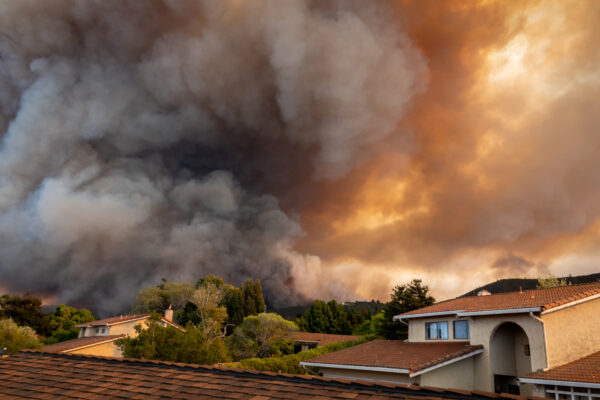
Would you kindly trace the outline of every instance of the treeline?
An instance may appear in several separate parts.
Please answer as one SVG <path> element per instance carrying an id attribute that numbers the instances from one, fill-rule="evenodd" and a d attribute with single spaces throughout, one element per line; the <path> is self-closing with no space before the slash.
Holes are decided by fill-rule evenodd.
<path id="1" fill-rule="evenodd" d="M 421 280 L 416 279 L 407 284 L 396 286 L 391 295 L 390 302 L 375 308 L 376 313 L 371 315 L 371 310 L 354 305 L 340 305 L 334 300 L 327 302 L 318 300 L 313 302 L 300 318 L 295 319 L 301 331 L 336 334 L 374 335 L 388 339 L 406 339 L 408 335 L 407 326 L 393 321 L 393 316 L 433 304 L 436 300 L 428 294 L 428 287 L 422 284 Z"/>
<path id="2" fill-rule="evenodd" d="M 22 349 L 27 348 L 39 349 L 45 345 L 76 338 L 78 334 L 78 330 L 75 325 L 95 320 L 91 312 L 86 309 L 78 309 L 64 305 L 57 306 L 54 312 L 48 313 L 42 312 L 42 300 L 27 293 L 23 296 L 6 294 L 0 297 L 0 350 L 6 348 L 9 353 L 15 353 Z"/>

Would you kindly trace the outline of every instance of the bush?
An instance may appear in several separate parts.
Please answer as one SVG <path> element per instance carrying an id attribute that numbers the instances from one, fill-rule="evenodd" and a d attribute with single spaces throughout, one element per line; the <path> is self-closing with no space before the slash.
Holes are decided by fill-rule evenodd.
<path id="1" fill-rule="evenodd" d="M 17 353 L 23 349 L 39 349 L 42 347 L 42 343 L 37 338 L 33 329 L 27 326 L 19 326 L 11 319 L 0 319 L 0 350 L 7 347 L 7 352 L 11 354 Z"/>
<path id="2" fill-rule="evenodd" d="M 293 374 L 308 374 L 308 372 L 299 365 L 301 361 L 316 357 L 321 355 L 340 350 L 360 344 L 364 343 L 375 338 L 370 336 L 366 336 L 357 340 L 351 341 L 333 343 L 295 354 L 274 358 L 253 358 L 241 360 L 237 366 L 244 369 L 250 369 L 264 371 L 279 372 Z"/>

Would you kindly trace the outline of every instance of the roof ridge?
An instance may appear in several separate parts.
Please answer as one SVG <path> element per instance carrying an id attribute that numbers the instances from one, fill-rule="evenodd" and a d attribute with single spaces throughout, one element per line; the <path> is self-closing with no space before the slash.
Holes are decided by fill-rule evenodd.
<path id="1" fill-rule="evenodd" d="M 405 391 L 409 393 L 419 392 L 419 395 L 427 396 L 429 391 L 438 398 L 444 393 L 453 398 L 457 395 L 469 396 L 463 390 L 448 388 L 421 387 L 421 386 L 357 380 L 350 380 L 338 378 L 329 378 L 318 376 L 297 375 L 264 371 L 260 371 L 226 367 L 174 362 L 128 358 L 121 358 L 79 354 L 57 353 L 46 352 L 39 350 L 22 350 L 19 354 L 7 357 L 6 360 L 23 355 L 31 354 L 56 358 L 107 361 L 122 364 L 136 364 L 188 370 L 203 370 L 208 372 L 229 374 L 246 376 L 250 374 L 255 377 L 270 379 L 277 378 L 287 382 L 301 380 L 310 381 L 321 385 L 341 387 L 358 386 L 374 388 L 384 391 L 397 393 Z M 483 399 L 497 398 L 498 394 L 489 392 L 471 391 L 471 396 L 476 395 Z M 534 397 L 517 396 L 516 399 L 539 399 Z"/>

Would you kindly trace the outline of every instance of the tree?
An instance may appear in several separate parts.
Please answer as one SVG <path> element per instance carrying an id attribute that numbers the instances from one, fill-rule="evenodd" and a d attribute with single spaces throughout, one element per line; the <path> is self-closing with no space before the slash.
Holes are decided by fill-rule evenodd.
<path id="1" fill-rule="evenodd" d="M 0 297 L 0 318 L 11 318 L 18 326 L 28 326 L 35 330 L 38 334 L 45 336 L 50 333 L 49 322 L 47 316 L 41 312 L 42 300 L 28 293 L 23 296 L 13 295 L 13 296 L 6 294 Z"/>
<path id="2" fill-rule="evenodd" d="M 255 315 L 266 312 L 266 307 L 263 296 L 262 287 L 260 280 L 253 280 L 252 278 L 248 278 L 245 283 L 240 286 L 242 301 L 243 312 L 244 316 Z"/>
<path id="3" fill-rule="evenodd" d="M 64 305 L 60 305 L 56 307 L 55 312 L 48 315 L 49 319 L 49 325 L 51 332 L 51 336 L 44 341 L 46 344 L 50 344 L 71 339 L 76 338 L 78 334 L 78 329 L 74 326 L 87 322 L 94 321 L 95 319 L 91 312 L 86 309 L 78 309 Z"/>
<path id="4" fill-rule="evenodd" d="M 164 282 L 159 285 L 143 289 L 138 292 L 134 307 L 134 311 L 140 313 L 153 313 L 151 312 L 163 313 L 170 305 L 175 310 L 180 310 L 184 308 L 186 304 L 190 299 L 195 289 L 193 284 L 185 283 Z"/>
<path id="5" fill-rule="evenodd" d="M 366 320 L 361 324 L 355 327 L 353 331 L 353 335 L 377 335 L 382 330 L 382 326 L 385 320 L 384 312 L 382 311 L 374 316 L 370 319 Z"/>
<path id="6" fill-rule="evenodd" d="M 545 278 L 541 278 L 541 277 L 537 279 L 538 283 L 536 287 L 537 289 L 548 288 L 563 286 L 567 286 L 567 281 L 564 279 L 559 279 L 555 276 L 553 275 L 548 276 L 550 277 Z"/>
<path id="7" fill-rule="evenodd" d="M 227 331 L 223 329 L 223 325 L 227 320 L 227 308 L 221 305 L 226 292 L 227 288 L 222 279 L 210 275 L 198 283 L 196 289 L 192 295 L 190 300 L 196 307 L 196 313 L 200 321 L 198 325 L 202 330 L 208 340 L 218 337 L 224 337 Z"/>
<path id="8" fill-rule="evenodd" d="M 136 327 L 137 337 L 126 337 L 115 342 L 122 349 L 124 357 L 202 364 L 212 364 L 230 361 L 230 356 L 224 340 L 220 338 L 208 341 L 200 328 L 187 324 L 185 332 L 171 326 L 162 327 L 157 322 L 160 315 L 156 314 L 151 319 L 145 329 L 140 324 Z"/>
<path id="9" fill-rule="evenodd" d="M 408 284 L 396 286 L 393 290 L 391 297 L 391 301 L 386 305 L 384 312 L 384 320 L 380 328 L 379 335 L 383 336 L 387 339 L 406 339 L 408 336 L 408 330 L 406 325 L 400 322 L 393 321 L 393 316 L 434 304 L 436 299 L 428 295 L 428 287 L 423 285 L 421 279 L 414 279 Z"/>
<path id="10" fill-rule="evenodd" d="M 297 322 L 301 330 L 309 332 L 314 332 L 336 334 L 351 334 L 351 329 L 347 315 L 342 306 L 338 304 L 334 299 L 327 303 L 323 301 L 317 300 L 312 303 L 310 307 Z"/>
<path id="11" fill-rule="evenodd" d="M 27 326 L 19 326 L 11 319 L 0 319 L 0 350 L 6 348 L 8 353 L 13 354 L 17 353 L 23 349 L 39 349 L 42 347 L 42 343 L 37 338 L 34 330 Z"/>
<path id="12" fill-rule="evenodd" d="M 285 320 L 277 314 L 271 313 L 262 313 L 255 316 L 254 315 L 244 318 L 243 323 L 235 328 L 234 332 L 230 339 L 231 349 L 235 359 L 241 359 L 253 357 L 265 357 L 275 355 L 281 355 L 282 351 L 289 352 L 293 352 L 293 343 L 288 339 L 291 333 L 299 329 L 293 322 Z"/>

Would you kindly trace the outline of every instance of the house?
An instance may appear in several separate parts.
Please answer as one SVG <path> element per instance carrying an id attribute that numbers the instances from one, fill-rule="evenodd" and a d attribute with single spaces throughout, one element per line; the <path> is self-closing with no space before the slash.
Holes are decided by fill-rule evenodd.
<path id="1" fill-rule="evenodd" d="M 118 316 L 76 325 L 79 330 L 78 338 L 57 343 L 45 346 L 44 351 L 49 352 L 82 354 L 117 357 L 122 357 L 122 353 L 119 347 L 115 343 L 116 339 L 138 336 L 134 326 L 139 325 L 146 326 L 152 314 L 140 314 L 142 315 Z M 174 311 L 170 308 L 165 311 L 165 315 L 158 321 L 159 325 L 164 326 L 169 325 L 182 330 L 184 329 L 172 321 Z"/>
<path id="2" fill-rule="evenodd" d="M 306 375 L 301 376 L 269 372 L 253 371 L 179 363 L 103 357 L 74 354 L 47 353 L 36 351 L 26 351 L 0 360 L 0 398 L 25 399 L 67 398 L 72 399 L 157 399 L 161 398 L 186 399 L 245 399 L 258 400 L 299 399 L 414 400 L 454 399 L 459 400 L 527 400 L 526 396 L 501 396 L 491 393 L 463 391 L 390 384 L 375 384 L 371 382 L 331 379 Z"/>
<path id="3" fill-rule="evenodd" d="M 600 352 L 596 352 L 587 356 L 563 365 L 543 371 L 538 371 L 524 376 L 519 379 L 521 383 L 532 384 L 534 388 L 533 392 L 536 396 L 549 398 L 557 400 L 561 399 L 578 400 L 592 400 L 600 397 Z"/>
<path id="4" fill-rule="evenodd" d="M 600 350 L 600 283 L 586 284 L 498 294 L 462 297 L 439 303 L 393 317 L 397 322 L 408 325 L 408 338 L 407 342 L 389 341 L 371 342 L 304 361 L 301 365 L 315 367 L 326 377 L 339 377 L 456 388 L 461 389 L 530 394 L 534 392 L 533 384 L 518 379 L 536 371 L 547 370 L 570 362 Z"/>
<path id="5" fill-rule="evenodd" d="M 291 335 L 290 339 L 294 341 L 298 351 L 304 351 L 323 346 L 333 343 L 358 340 L 361 337 L 353 335 L 330 334 L 306 332 L 295 332 Z"/>

